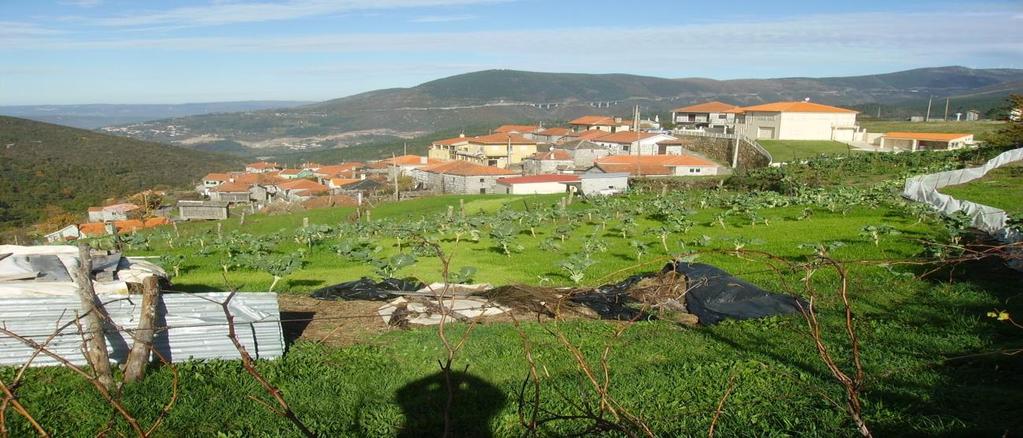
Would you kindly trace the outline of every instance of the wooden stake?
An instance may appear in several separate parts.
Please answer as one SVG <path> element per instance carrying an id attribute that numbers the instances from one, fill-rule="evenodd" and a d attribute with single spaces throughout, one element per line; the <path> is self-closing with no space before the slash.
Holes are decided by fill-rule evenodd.
<path id="1" fill-rule="evenodd" d="M 223 223 L 219 222 L 217 224 L 217 233 L 218 239 L 222 239 L 222 224 Z"/>
<path id="2" fill-rule="evenodd" d="M 304 217 L 303 220 L 303 228 L 305 228 L 309 226 L 309 219 L 308 217 Z"/>
<path id="3" fill-rule="evenodd" d="M 459 199 L 460 214 L 460 218 L 463 219 L 465 218 L 465 210 L 464 199 Z"/>
<path id="4" fill-rule="evenodd" d="M 101 384 L 109 390 L 114 389 L 114 382 L 104 334 L 103 315 L 105 311 L 96 294 L 91 279 L 92 263 L 90 250 L 87 244 L 79 242 L 79 265 L 76 271 L 76 278 L 81 305 L 81 311 L 85 316 L 86 326 L 85 340 L 86 358 Z"/>
<path id="5" fill-rule="evenodd" d="M 141 306 L 141 314 L 138 326 L 133 336 L 134 342 L 126 360 L 124 372 L 124 383 L 130 383 L 142 380 L 146 365 L 150 360 L 154 334 L 154 323 L 156 316 L 156 311 L 160 293 L 158 280 L 156 276 L 146 277 L 143 283 L 143 294 Z"/>

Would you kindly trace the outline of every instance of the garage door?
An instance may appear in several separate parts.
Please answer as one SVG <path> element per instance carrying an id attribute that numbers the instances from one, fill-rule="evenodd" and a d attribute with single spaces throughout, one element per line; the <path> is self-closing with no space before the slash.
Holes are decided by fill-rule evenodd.
<path id="1" fill-rule="evenodd" d="M 773 139 L 775 131 L 774 127 L 758 127 L 757 139 Z"/>

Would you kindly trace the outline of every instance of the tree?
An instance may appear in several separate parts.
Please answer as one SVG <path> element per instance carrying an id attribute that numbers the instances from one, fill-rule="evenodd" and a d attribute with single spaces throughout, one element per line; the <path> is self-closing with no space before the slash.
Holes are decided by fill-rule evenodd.
<path id="1" fill-rule="evenodd" d="M 1023 117 L 1017 117 L 1017 120 L 1010 120 L 1005 127 L 998 131 L 997 136 L 997 141 L 1003 144 L 1007 144 L 1016 145 L 1023 144 Z M 1011 112 L 1014 109 L 1019 110 L 1023 110 L 1023 95 L 1018 95 L 1014 94 L 1009 96 L 1008 100 Z"/>

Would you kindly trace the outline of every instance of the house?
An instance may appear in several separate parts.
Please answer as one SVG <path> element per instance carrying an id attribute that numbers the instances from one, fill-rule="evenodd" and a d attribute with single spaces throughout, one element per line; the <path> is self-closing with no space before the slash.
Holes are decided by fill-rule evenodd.
<path id="1" fill-rule="evenodd" d="M 610 134 L 590 140 L 594 143 L 606 146 L 609 148 L 611 155 L 654 155 L 658 153 L 658 142 L 675 139 L 674 137 L 664 134 L 643 132 L 627 131 Z"/>
<path id="2" fill-rule="evenodd" d="M 203 177 L 202 182 L 202 186 L 207 189 L 215 187 L 221 184 L 230 180 L 231 176 L 226 173 L 210 173 Z"/>
<path id="3" fill-rule="evenodd" d="M 322 165 L 313 172 L 313 176 L 319 179 L 320 184 L 326 184 L 327 180 L 334 178 L 355 178 L 360 177 L 359 169 L 365 167 L 365 163 L 359 162 L 348 162 L 334 165 Z"/>
<path id="4" fill-rule="evenodd" d="M 678 128 L 694 130 L 703 130 L 711 132 L 727 133 L 734 129 L 736 115 L 743 112 L 741 107 L 734 105 L 716 101 L 712 101 L 678 108 L 672 110 L 672 120 Z"/>
<path id="5" fill-rule="evenodd" d="M 196 219 L 203 220 L 220 220 L 227 219 L 229 214 L 229 203 L 218 201 L 194 201 L 182 200 L 177 203 L 179 211 L 179 217 L 183 220 L 192 220 Z"/>
<path id="6" fill-rule="evenodd" d="M 90 207 L 88 210 L 88 217 L 90 222 L 107 222 L 121 220 L 127 220 L 131 216 L 136 216 L 141 213 L 139 206 L 131 203 L 121 203 L 102 207 Z"/>
<path id="7" fill-rule="evenodd" d="M 548 128 L 535 133 L 532 138 L 538 142 L 549 143 L 556 143 L 564 137 L 573 133 L 572 129 L 559 127 L 555 127 L 553 128 Z"/>
<path id="8" fill-rule="evenodd" d="M 82 237 L 77 224 L 72 224 L 44 236 L 47 242 L 51 243 L 56 242 L 61 242 L 71 240 L 75 240 Z"/>
<path id="9" fill-rule="evenodd" d="M 536 175 L 507 177 L 497 179 L 496 193 L 500 193 L 516 195 L 550 194 L 567 192 L 569 189 L 568 183 L 575 183 L 580 181 L 579 176 L 573 175 L 548 174 L 546 175 Z"/>
<path id="10" fill-rule="evenodd" d="M 523 161 L 523 172 L 527 175 L 536 175 L 541 174 L 570 172 L 574 170 L 575 164 L 571 153 L 565 150 L 557 149 L 553 149 L 547 152 L 538 152 Z"/>
<path id="11" fill-rule="evenodd" d="M 576 169 L 587 169 L 592 167 L 596 159 L 607 156 L 611 154 L 609 146 L 599 144 L 586 140 L 577 140 L 573 141 L 563 142 L 556 146 L 556 150 L 564 150 L 572 154 L 573 164 Z"/>
<path id="12" fill-rule="evenodd" d="M 879 144 L 882 149 L 887 148 L 912 151 L 933 150 L 954 150 L 974 146 L 975 143 L 973 134 L 959 133 L 935 133 L 913 132 L 886 132 L 879 140 Z"/>
<path id="13" fill-rule="evenodd" d="M 626 192 L 629 187 L 629 173 L 617 172 L 606 173 L 599 171 L 589 172 L 578 175 L 580 181 L 565 183 L 576 192 L 587 196 L 602 195 L 609 195 Z"/>
<path id="14" fill-rule="evenodd" d="M 245 171 L 249 173 L 266 173 L 275 172 L 284 169 L 277 162 L 272 163 L 264 161 L 246 164 Z"/>
<path id="15" fill-rule="evenodd" d="M 574 119 L 568 123 L 575 131 L 598 130 L 611 133 L 622 131 L 628 131 L 632 128 L 633 120 L 624 120 L 620 117 L 605 116 L 599 115 L 587 115 Z"/>
<path id="16" fill-rule="evenodd" d="M 694 143 L 693 137 L 684 137 L 682 138 L 677 138 L 661 141 L 657 143 L 658 155 L 680 155 L 689 154 L 692 152 L 686 147 Z"/>
<path id="17" fill-rule="evenodd" d="M 432 144 L 429 156 L 436 159 L 450 159 L 467 161 L 486 166 L 492 166 L 504 168 L 521 163 L 523 159 L 537 152 L 537 142 L 516 133 L 495 133 L 487 135 L 470 137 L 459 137 L 437 141 Z"/>
<path id="18" fill-rule="evenodd" d="M 315 175 L 314 171 L 309 169 L 284 169 L 277 173 L 277 177 L 278 176 L 283 179 L 302 179 L 313 178 Z"/>
<path id="19" fill-rule="evenodd" d="M 980 120 L 980 112 L 977 110 L 973 109 L 966 111 L 966 116 L 965 120 L 968 121 L 976 121 Z"/>
<path id="20" fill-rule="evenodd" d="M 277 191 L 285 196 L 288 201 L 303 201 L 318 195 L 329 194 L 330 189 L 326 186 L 317 182 L 305 179 L 295 179 L 276 184 Z"/>
<path id="21" fill-rule="evenodd" d="M 335 189 L 332 188 L 332 193 L 358 194 L 362 196 L 368 195 L 370 193 L 376 192 L 384 188 L 385 183 L 372 178 L 362 178 L 353 183 L 342 185 Z"/>
<path id="22" fill-rule="evenodd" d="M 424 180 L 428 189 L 438 193 L 478 194 L 495 193 L 498 178 L 517 175 L 517 172 L 492 166 L 485 166 L 462 160 L 455 160 L 450 162 L 440 164 L 416 170 L 424 175 L 418 177 Z"/>
<path id="23" fill-rule="evenodd" d="M 633 176 L 696 176 L 717 175 L 720 171 L 720 165 L 709 160 L 691 155 L 614 155 L 595 160 L 595 169 L 591 169 L 588 173 L 596 172 L 611 173 L 627 173 Z"/>
<path id="24" fill-rule="evenodd" d="M 1020 121 L 1023 116 L 1023 108 L 1015 108 L 1011 109 L 1008 116 L 1008 120 L 1011 121 Z"/>
<path id="25" fill-rule="evenodd" d="M 560 139 L 560 143 L 584 140 L 593 140 L 597 138 L 609 135 L 611 134 L 607 132 L 600 130 L 587 130 L 578 132 L 567 134 Z"/>
<path id="26" fill-rule="evenodd" d="M 342 191 L 343 187 L 362 181 L 360 179 L 348 178 L 332 178 L 328 180 L 327 187 L 330 189 L 331 193 L 336 193 Z"/>
<path id="27" fill-rule="evenodd" d="M 855 123 L 858 111 L 804 101 L 789 101 L 744 107 L 736 118 L 736 131 L 740 134 L 753 139 L 762 140 L 830 140 L 848 142 L 859 140 L 864 133 Z"/>
<path id="28" fill-rule="evenodd" d="M 245 203 L 250 201 L 250 186 L 253 184 L 239 181 L 233 181 L 224 183 L 217 187 L 209 191 L 210 200 L 231 203 Z"/>
<path id="29" fill-rule="evenodd" d="M 507 134 L 512 133 L 519 134 L 528 139 L 534 139 L 535 134 L 544 129 L 538 125 L 522 125 L 506 124 L 494 129 L 493 133 L 502 133 Z"/>

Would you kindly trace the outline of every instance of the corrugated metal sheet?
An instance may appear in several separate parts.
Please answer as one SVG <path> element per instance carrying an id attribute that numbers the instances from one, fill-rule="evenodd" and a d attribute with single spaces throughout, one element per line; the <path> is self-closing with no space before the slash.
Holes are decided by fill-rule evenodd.
<path id="1" fill-rule="evenodd" d="M 219 303 L 227 297 L 228 293 L 205 293 L 201 294 L 164 294 L 158 308 L 155 326 L 169 328 L 155 333 L 154 347 L 169 360 L 179 362 L 190 359 L 238 359 L 239 355 L 229 338 L 225 316 Z M 230 309 L 235 318 L 235 325 L 238 338 L 254 358 L 269 359 L 283 356 L 284 348 L 277 297 L 275 293 L 238 293 L 232 301 Z M 0 322 L 9 330 L 41 344 L 59 327 L 74 319 L 81 303 L 76 296 L 54 297 L 1 298 L 0 303 Z M 141 296 L 100 296 L 114 323 L 122 328 L 133 329 L 137 327 L 141 309 Z M 75 324 L 63 329 L 47 348 L 76 364 L 86 364 L 81 351 L 82 339 Z M 16 339 L 0 334 L 0 365 L 22 365 L 34 351 Z M 121 331 L 106 336 L 111 360 L 122 363 L 134 341 L 128 333 Z M 41 354 L 33 361 L 33 366 L 57 365 L 58 361 Z"/>

